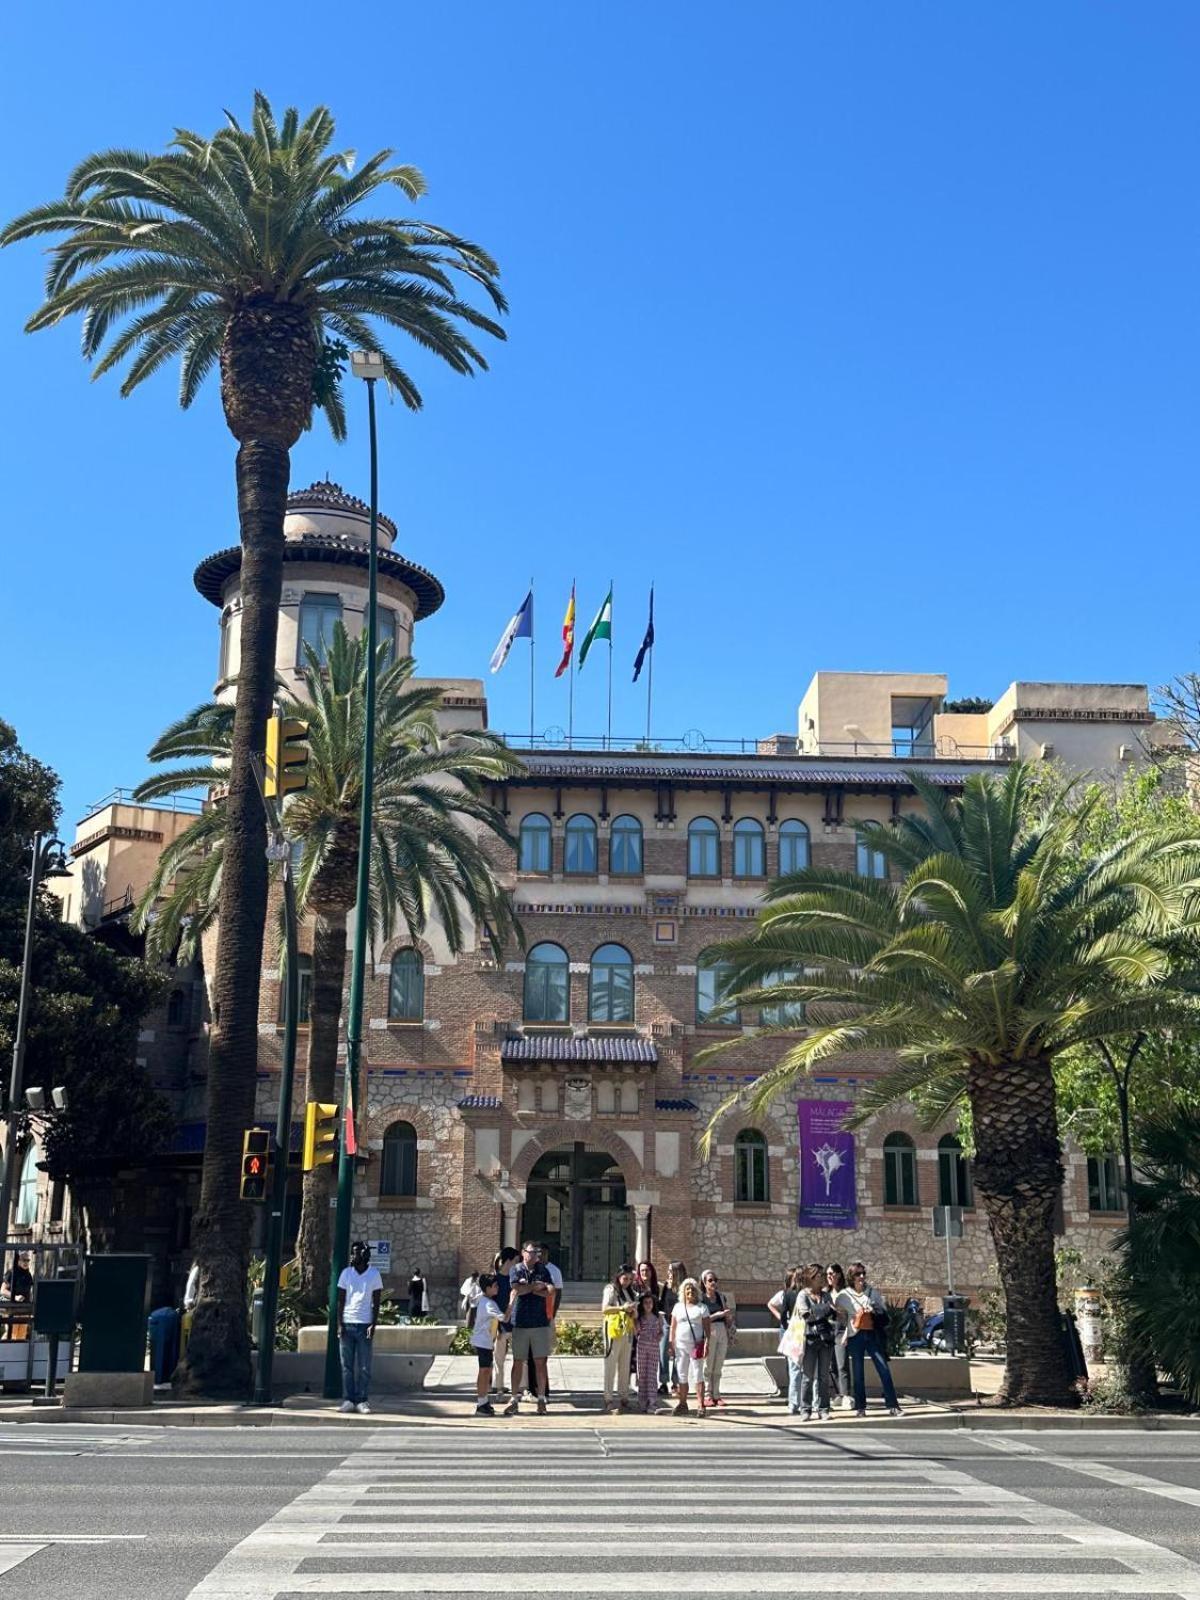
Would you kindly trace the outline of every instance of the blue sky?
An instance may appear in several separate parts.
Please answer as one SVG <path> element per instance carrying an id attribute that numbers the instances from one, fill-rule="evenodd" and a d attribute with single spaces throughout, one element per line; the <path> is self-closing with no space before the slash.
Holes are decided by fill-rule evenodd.
<path id="1" fill-rule="evenodd" d="M 401 525 L 400 549 L 442 577 L 448 603 L 416 636 L 423 672 L 483 676 L 498 633 L 536 576 L 540 727 L 565 723 L 565 689 L 551 678 L 562 610 L 574 575 L 584 623 L 615 579 L 615 731 L 640 731 L 645 699 L 629 682 L 651 578 L 658 584 L 654 731 L 732 737 L 793 728 L 798 697 L 815 668 L 948 670 L 953 694 L 998 694 L 1013 677 L 1159 681 L 1197 664 L 1195 566 L 1200 428 L 1198 10 L 1193 4 L 997 4 L 635 3 L 345 7 L 208 5 L 199 13 L 114 0 L 101 42 L 55 50 L 43 8 L 19 2 L 7 27 L 6 113 L 19 148 L 5 170 L 7 211 L 52 198 L 79 156 L 103 145 L 163 146 L 178 123 L 209 132 L 260 85 L 278 104 L 328 102 L 343 142 L 366 154 L 385 144 L 425 170 L 430 192 L 417 213 L 480 239 L 500 259 L 513 313 L 489 374 L 466 382 L 411 354 L 427 409 L 383 408 L 381 504 Z M 173 372 L 122 401 L 111 377 L 90 384 L 73 325 L 31 338 L 19 331 L 41 284 L 36 246 L 0 254 L 0 341 L 6 498 L 1 713 L 64 778 L 65 824 L 111 787 L 136 783 L 155 732 L 212 689 L 217 615 L 190 586 L 196 561 L 235 540 L 233 449 L 213 387 L 189 414 L 177 409 Z M 365 493 L 362 414 L 343 447 L 316 428 L 293 452 L 293 485 L 328 474 Z M 490 688 L 493 727 L 526 727 L 528 686 L 521 643 Z M 603 731 L 605 676 L 599 653 L 577 684 L 577 732 Z"/>

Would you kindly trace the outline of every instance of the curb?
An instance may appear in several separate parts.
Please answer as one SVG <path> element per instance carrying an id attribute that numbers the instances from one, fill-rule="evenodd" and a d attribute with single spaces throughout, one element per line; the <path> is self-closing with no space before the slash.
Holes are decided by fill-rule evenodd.
<path id="1" fill-rule="evenodd" d="M 356 1429 L 407 1428 L 452 1424 L 476 1424 L 468 1413 L 456 1410 L 444 1415 L 394 1415 L 374 1413 L 359 1422 L 334 1411 L 294 1410 L 233 1405 L 225 1407 L 194 1407 L 161 1405 L 145 1409 L 115 1410 L 22 1405 L 9 1408 L 0 1404 L 0 1424 L 57 1423 L 134 1427 L 304 1427 Z M 985 1431 L 1077 1432 L 1115 1430 L 1146 1432 L 1173 1431 L 1200 1432 L 1200 1416 L 1149 1415 L 1141 1416 L 1115 1416 L 1069 1413 L 976 1412 L 941 1411 L 924 1414 L 908 1412 L 898 1419 L 868 1417 L 867 1430 L 884 1429 L 888 1432 Z M 825 1431 L 818 1426 L 791 1429 L 782 1413 L 746 1416 L 735 1413 L 710 1421 L 718 1427 L 727 1422 L 778 1430 L 781 1424 L 800 1435 Z M 556 1413 L 551 1425 L 576 1424 L 584 1429 L 597 1427 L 599 1414 L 584 1411 Z M 839 1432 L 860 1426 L 848 1418 L 831 1425 Z M 607 1418 L 603 1424 L 610 1427 L 615 1419 Z"/>

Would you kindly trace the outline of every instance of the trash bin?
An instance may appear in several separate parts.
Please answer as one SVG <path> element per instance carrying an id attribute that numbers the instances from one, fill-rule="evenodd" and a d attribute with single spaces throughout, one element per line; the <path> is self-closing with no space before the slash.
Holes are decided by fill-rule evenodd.
<path id="1" fill-rule="evenodd" d="M 180 1358 L 180 1314 L 173 1306 L 163 1306 L 151 1313 L 148 1320 L 152 1369 L 156 1386 L 169 1384 Z"/>
<path id="2" fill-rule="evenodd" d="M 968 1305 L 968 1297 L 960 1294 L 948 1293 L 943 1297 L 944 1317 L 944 1334 L 948 1352 L 955 1355 L 966 1352 L 966 1316 Z"/>

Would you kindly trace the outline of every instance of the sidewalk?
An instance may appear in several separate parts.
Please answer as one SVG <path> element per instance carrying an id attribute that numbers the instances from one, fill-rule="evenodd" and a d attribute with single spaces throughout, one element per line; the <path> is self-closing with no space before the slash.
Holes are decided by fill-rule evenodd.
<path id="1" fill-rule="evenodd" d="M 901 1395 L 904 1415 L 889 1419 L 875 1390 L 869 1386 L 868 1420 L 861 1424 L 850 1411 L 835 1409 L 828 1423 L 802 1424 L 788 1414 L 785 1402 L 776 1396 L 760 1359 L 732 1360 L 726 1364 L 723 1389 L 727 1404 L 722 1409 L 678 1419 L 667 1411 L 651 1417 L 637 1412 L 607 1415 L 601 1408 L 602 1360 L 589 1357 L 552 1357 L 549 1369 L 551 1391 L 549 1419 L 538 1418 L 532 1405 L 526 1403 L 517 1417 L 484 1422 L 473 1417 L 475 1364 L 473 1358 L 444 1356 L 436 1359 L 423 1389 L 376 1395 L 368 1417 L 340 1415 L 335 1403 L 313 1394 L 293 1395 L 272 1408 L 233 1404 L 205 1404 L 157 1397 L 152 1408 L 120 1411 L 68 1409 L 56 1404 L 34 1403 L 29 1395 L 0 1395 L 0 1423 L 51 1422 L 145 1426 L 329 1426 L 359 1429 L 457 1424 L 469 1427 L 553 1427 L 634 1429 L 735 1426 L 808 1431 L 851 1430 L 865 1426 L 902 1432 L 911 1429 L 1029 1430 L 1082 1429 L 1176 1430 L 1200 1433 L 1200 1418 L 1157 1413 L 1129 1418 L 1077 1411 L 1005 1410 L 988 1408 L 982 1403 L 999 1389 L 1002 1363 L 985 1361 L 971 1366 L 976 1395 L 952 1401 Z"/>

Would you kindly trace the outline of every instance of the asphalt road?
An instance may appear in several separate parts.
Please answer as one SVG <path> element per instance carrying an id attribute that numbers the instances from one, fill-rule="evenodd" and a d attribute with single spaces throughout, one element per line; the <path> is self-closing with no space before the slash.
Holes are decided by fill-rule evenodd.
<path id="1" fill-rule="evenodd" d="M 1130 1432 L 935 1432 L 747 1426 L 730 1417 L 688 1425 L 661 1418 L 589 1429 L 556 1427 L 553 1418 L 508 1427 L 209 1429 L 0 1425 L 0 1598 L 18 1600 L 175 1600 L 296 1600 L 301 1595 L 469 1595 L 492 1589 L 594 1600 L 620 1592 L 718 1593 L 728 1600 L 823 1587 L 912 1594 L 1054 1595 L 1059 1600 L 1114 1594 L 1173 1594 L 1200 1600 L 1200 1436 Z"/>

